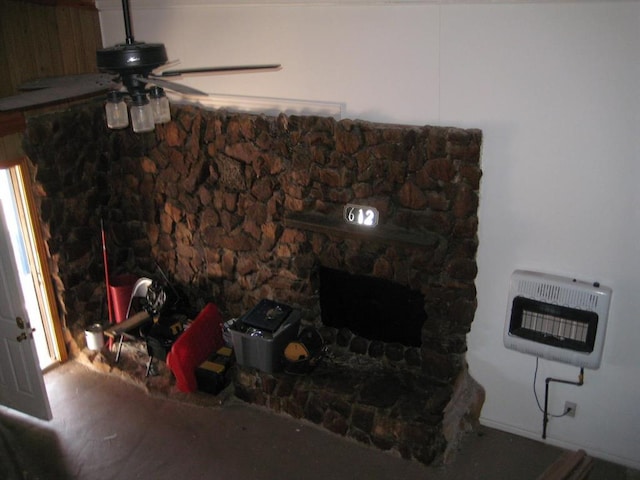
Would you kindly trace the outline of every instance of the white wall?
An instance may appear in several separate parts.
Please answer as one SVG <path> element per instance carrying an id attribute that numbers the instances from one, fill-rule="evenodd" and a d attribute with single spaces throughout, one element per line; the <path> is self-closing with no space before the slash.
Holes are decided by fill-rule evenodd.
<path id="1" fill-rule="evenodd" d="M 332 102 L 343 105 L 343 117 L 406 124 L 435 124 L 483 129 L 482 180 L 479 219 L 478 311 L 468 339 L 470 372 L 488 391 L 481 419 L 485 424 L 540 440 L 543 422 L 532 392 L 535 359 L 503 348 L 502 337 L 510 275 L 515 268 L 527 268 L 608 284 L 614 291 L 601 369 L 586 371 L 584 386 L 552 385 L 550 400 L 551 413 L 560 412 L 566 399 L 578 403 L 576 418 L 551 419 L 545 441 L 570 448 L 584 448 L 593 455 L 640 468 L 640 188 L 640 2 L 461 2 L 411 1 L 368 5 L 363 0 L 325 1 L 263 1 L 131 0 L 136 40 L 165 42 L 170 59 L 179 58 L 182 66 L 282 62 L 284 69 L 276 73 L 194 77 L 182 82 L 212 93 Z M 119 2 L 98 0 L 106 46 L 124 40 Z M 542 400 L 546 376 L 577 380 L 578 368 L 541 360 L 537 389 Z"/>

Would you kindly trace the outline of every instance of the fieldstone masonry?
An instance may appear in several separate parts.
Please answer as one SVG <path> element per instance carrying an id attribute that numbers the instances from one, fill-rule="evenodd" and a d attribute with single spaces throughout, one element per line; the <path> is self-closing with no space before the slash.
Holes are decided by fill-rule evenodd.
<path id="1" fill-rule="evenodd" d="M 319 265 L 391 280 L 423 293 L 427 315 L 419 349 L 371 342 L 378 351 L 396 353 L 395 361 L 387 355 L 346 356 L 371 347 L 367 339 L 352 338 L 351 332 L 325 332 L 336 353 L 310 376 L 300 379 L 238 369 L 235 384 L 239 397 L 324 425 L 330 430 L 429 463 L 450 451 L 470 412 L 476 420 L 482 403 L 482 390 L 468 375 L 465 361 L 466 339 L 477 306 L 475 289 L 481 132 L 456 128 L 399 126 L 308 116 L 267 116 L 204 110 L 191 106 L 172 107 L 173 120 L 149 134 L 107 130 L 100 103 L 88 103 L 65 112 L 29 119 L 24 147 L 33 163 L 34 189 L 49 253 L 61 315 L 76 342 L 83 343 L 83 331 L 104 308 L 104 277 L 100 231 L 101 218 L 107 227 L 111 272 L 155 276 L 158 264 L 197 311 L 207 300 L 217 303 L 227 318 L 237 317 L 265 297 L 301 308 L 303 322 L 321 327 L 317 271 Z M 344 224 L 341 211 L 347 202 L 373 206 L 380 212 L 380 224 L 370 231 Z M 453 408 L 451 398 L 468 399 Z M 348 337 L 349 346 L 332 341 Z"/>

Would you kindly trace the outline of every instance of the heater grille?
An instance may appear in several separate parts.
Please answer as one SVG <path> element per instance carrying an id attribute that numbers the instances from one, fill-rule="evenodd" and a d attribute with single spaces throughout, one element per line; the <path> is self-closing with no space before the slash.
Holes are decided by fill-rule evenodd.
<path id="1" fill-rule="evenodd" d="M 548 314 L 542 314 L 525 310 L 522 317 L 522 328 L 546 336 L 550 336 L 555 338 L 566 339 L 586 344 L 588 331 L 588 324 Z"/>
<path id="2" fill-rule="evenodd" d="M 528 271 L 516 270 L 512 276 L 507 315 L 504 332 L 504 344 L 508 348 L 544 358 L 589 368 L 598 368 L 601 358 L 611 293 L 610 288 L 557 276 Z"/>

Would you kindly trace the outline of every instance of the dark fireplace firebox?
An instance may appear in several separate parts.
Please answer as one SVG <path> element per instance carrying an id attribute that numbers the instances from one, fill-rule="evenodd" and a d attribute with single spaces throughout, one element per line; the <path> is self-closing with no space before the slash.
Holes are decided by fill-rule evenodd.
<path id="1" fill-rule="evenodd" d="M 420 292 L 385 279 L 350 274 L 346 272 L 320 266 L 319 271 L 320 285 L 319 292 L 322 324 L 332 327 L 349 329 L 355 334 L 374 340 L 391 343 L 395 342 L 410 346 L 419 347 L 421 343 L 421 335 L 422 327 L 426 319 L 424 295 Z"/>

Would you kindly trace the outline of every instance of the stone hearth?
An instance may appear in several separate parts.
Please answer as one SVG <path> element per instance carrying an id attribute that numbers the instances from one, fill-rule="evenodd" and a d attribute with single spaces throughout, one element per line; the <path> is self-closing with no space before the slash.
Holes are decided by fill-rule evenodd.
<path id="1" fill-rule="evenodd" d="M 454 383 L 439 382 L 422 373 L 418 349 L 404 348 L 400 345 L 369 342 L 346 331 L 323 326 L 320 330 L 328 348 L 328 353 L 313 371 L 304 375 L 281 373 L 268 374 L 255 369 L 237 366 L 233 372 L 235 395 L 246 401 L 313 422 L 335 433 L 378 448 L 396 452 L 404 458 L 412 458 L 424 463 L 447 462 L 454 457 L 461 435 L 475 428 L 484 399 L 483 389 L 463 370 Z"/>
<path id="2" fill-rule="evenodd" d="M 296 378 L 238 369 L 235 383 L 239 397 L 321 424 L 332 431 L 427 462 L 445 457 L 455 446 L 457 435 L 476 420 L 482 403 L 482 389 L 469 377 L 465 361 L 466 339 L 476 308 L 477 205 L 481 173 L 479 166 L 481 132 L 445 127 L 385 125 L 327 118 L 281 115 L 277 117 L 205 111 L 194 107 L 173 107 L 173 121 L 145 135 L 106 130 L 101 103 L 90 103 L 65 112 L 29 119 L 24 146 L 33 163 L 34 192 L 49 253 L 60 312 L 72 339 L 82 346 L 84 327 L 96 321 L 96 312 L 104 311 L 105 299 L 100 227 L 101 218 L 106 224 L 111 272 L 158 277 L 158 264 L 196 312 L 208 301 L 216 302 L 227 318 L 237 317 L 266 297 L 300 308 L 304 324 L 323 328 L 318 291 L 320 266 L 388 280 L 423 294 L 426 319 L 414 346 L 376 343 L 344 331 L 335 331 L 333 356 L 308 377 Z M 381 213 L 379 226 L 368 230 L 344 224 L 341 211 L 347 202 L 373 206 Z"/>

